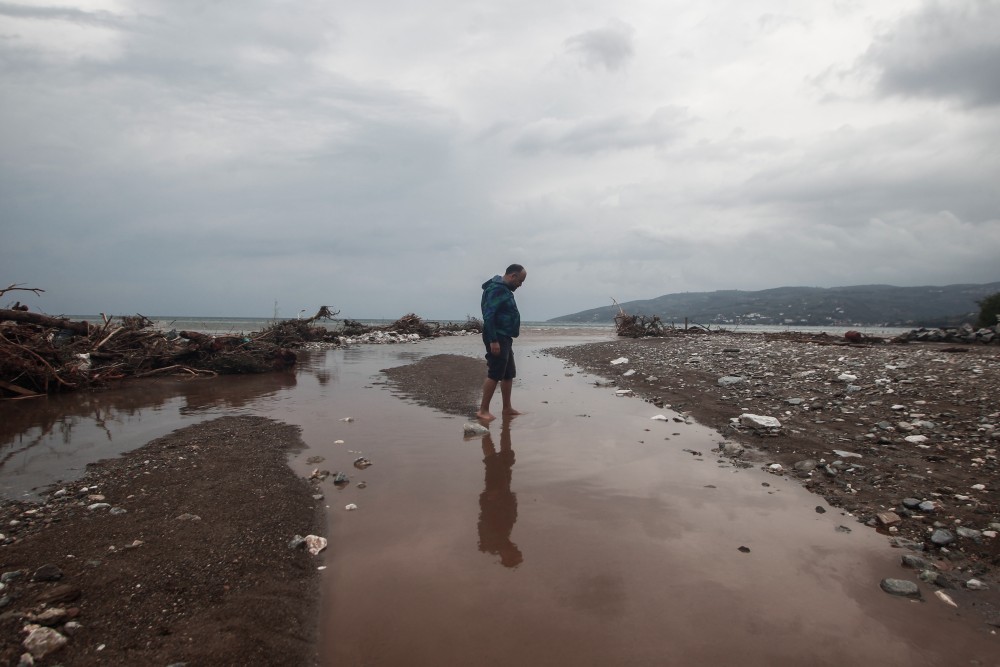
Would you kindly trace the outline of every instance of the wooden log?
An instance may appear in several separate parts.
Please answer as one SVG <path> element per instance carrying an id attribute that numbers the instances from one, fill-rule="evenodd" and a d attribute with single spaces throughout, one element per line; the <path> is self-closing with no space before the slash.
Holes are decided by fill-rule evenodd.
<path id="1" fill-rule="evenodd" d="M 20 322 L 61 329 L 66 329 L 82 335 L 88 335 L 93 327 L 88 323 L 84 321 L 75 322 L 65 318 L 56 318 L 36 313 L 14 310 L 0 309 L 0 321 L 11 321 Z"/>
<path id="2" fill-rule="evenodd" d="M 0 379 L 0 387 L 14 393 L 24 396 L 35 397 L 41 395 L 38 393 L 30 390 L 4 381 Z"/>

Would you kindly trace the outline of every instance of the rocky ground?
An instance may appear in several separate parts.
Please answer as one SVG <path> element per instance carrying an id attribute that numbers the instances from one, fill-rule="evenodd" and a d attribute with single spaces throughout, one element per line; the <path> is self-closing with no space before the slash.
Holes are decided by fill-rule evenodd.
<path id="1" fill-rule="evenodd" d="M 289 548 L 293 535 L 322 534 L 322 514 L 310 483 L 296 476 L 285 462 L 290 449 L 301 445 L 298 428 L 259 417 L 226 417 L 182 429 L 121 457 L 91 466 L 85 478 L 51 490 L 42 503 L 5 502 L 0 508 L 0 589 L 0 663 L 12 665 L 316 665 L 319 559 L 302 548 Z"/>
<path id="2" fill-rule="evenodd" d="M 994 346 L 926 343 L 892 344 L 871 340 L 853 345 L 832 337 L 789 334 L 699 333 L 647 339 L 625 339 L 548 351 L 658 406 L 669 407 L 720 431 L 730 442 L 717 453 L 741 458 L 776 474 L 792 476 L 858 521 L 888 535 L 895 545 L 919 552 L 914 576 L 963 596 L 969 592 L 989 623 L 1000 627 L 1000 467 L 996 458 L 1000 442 L 1000 351 Z"/>

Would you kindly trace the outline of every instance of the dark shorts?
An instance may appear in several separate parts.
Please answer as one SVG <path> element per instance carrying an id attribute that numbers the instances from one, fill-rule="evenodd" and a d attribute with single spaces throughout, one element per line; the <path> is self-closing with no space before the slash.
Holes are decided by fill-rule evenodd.
<path id="1" fill-rule="evenodd" d="M 493 355 L 490 349 L 490 343 L 483 339 L 486 350 L 486 358 L 488 370 L 487 375 L 489 379 L 496 381 L 511 380 L 515 378 L 516 374 L 516 369 L 514 357 L 512 350 L 512 339 L 508 337 L 500 336 L 498 340 L 500 344 L 500 355 Z"/>

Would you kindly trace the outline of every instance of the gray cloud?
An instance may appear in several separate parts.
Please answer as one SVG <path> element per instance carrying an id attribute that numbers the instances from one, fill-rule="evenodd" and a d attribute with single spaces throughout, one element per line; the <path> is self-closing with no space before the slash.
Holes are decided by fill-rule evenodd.
<path id="1" fill-rule="evenodd" d="M 805 284 L 980 282 L 996 279 L 995 247 L 1000 246 L 1000 201 L 990 178 L 1000 171 L 1000 123 L 986 106 L 930 105 L 899 96 L 890 103 L 851 91 L 819 103 L 801 82 L 840 63 L 856 62 L 872 39 L 872 21 L 896 21 L 897 9 L 859 3 L 839 7 L 836 31 L 822 35 L 832 52 L 802 51 L 802 44 L 830 25 L 813 5 L 797 7 L 795 16 L 767 16 L 767 3 L 725 3 L 725 10 L 684 14 L 683 2 L 660 7 L 624 0 L 573 10 L 530 2 L 498 19 L 490 3 L 430 3 L 449 18 L 437 22 L 427 7 L 337 6 L 314 0 L 289 5 L 146 0 L 138 14 L 87 12 L 68 0 L 58 6 L 0 3 L 0 232 L 0 278 L 49 290 L 31 306 L 49 312 L 269 315 L 276 299 L 284 315 L 327 302 L 352 317 L 395 317 L 414 310 L 427 317 L 462 317 L 477 310 L 479 283 L 514 260 L 528 266 L 532 280 L 518 296 L 526 319 L 541 319 L 606 303 L 681 291 Z M 611 12 L 628 17 L 635 27 L 617 23 L 567 39 L 563 58 L 551 58 L 568 25 L 599 26 Z M 868 51 L 870 67 L 894 63 L 884 40 Z M 937 56 L 959 58 L 965 46 L 957 42 Z M 910 34 L 906 20 L 882 36 Z M 679 62 L 676 53 L 713 54 Z M 595 76 L 574 62 L 614 75 Z"/>
<path id="2" fill-rule="evenodd" d="M 566 39 L 564 43 L 567 51 L 578 56 L 583 64 L 590 68 L 602 67 L 610 72 L 623 68 L 634 56 L 634 40 L 635 28 L 624 22 L 616 19 L 611 21 L 604 27 L 584 32 Z"/>
<path id="3" fill-rule="evenodd" d="M 1000 11 L 1000 4 L 992 0 L 949 0 L 949 2 L 927 2 L 921 10 L 904 18 L 890 30 L 879 37 L 865 56 L 863 62 L 878 71 L 878 87 L 883 94 L 920 97 L 956 99 L 968 106 L 989 106 L 1000 104 Z"/>
<path id="4" fill-rule="evenodd" d="M 523 128 L 513 143 L 515 150 L 525 155 L 548 151 L 583 154 L 651 147 L 661 147 L 676 139 L 684 126 L 692 122 L 684 108 L 666 107 L 655 110 L 647 119 L 638 120 L 622 117 L 562 119 L 547 118 Z"/>

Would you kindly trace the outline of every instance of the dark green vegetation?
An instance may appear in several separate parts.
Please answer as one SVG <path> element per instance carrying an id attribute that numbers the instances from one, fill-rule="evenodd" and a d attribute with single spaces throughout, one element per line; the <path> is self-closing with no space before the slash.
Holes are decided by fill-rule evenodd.
<path id="1" fill-rule="evenodd" d="M 978 302 L 980 306 L 979 318 L 977 324 L 981 327 L 987 327 L 994 326 L 1000 322 L 1000 291 Z"/>
<path id="2" fill-rule="evenodd" d="M 1000 291 L 1000 282 L 985 284 L 968 284 L 941 286 L 899 287 L 884 285 L 868 285 L 828 288 L 786 287 L 757 291 L 731 290 L 669 294 L 652 299 L 623 302 L 620 307 L 630 315 L 659 316 L 665 324 L 683 324 L 686 318 L 690 323 L 734 326 L 740 324 L 841 326 L 864 325 L 913 326 L 955 326 L 964 322 L 975 323 L 980 301 Z M 620 311 L 617 306 L 610 305 L 554 318 L 551 322 L 611 322 Z"/>

